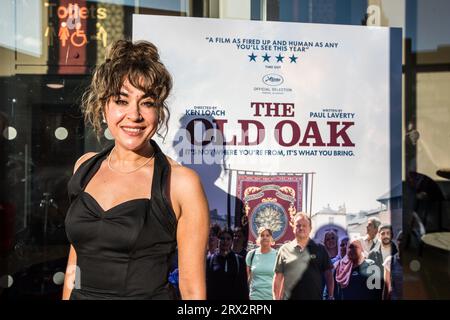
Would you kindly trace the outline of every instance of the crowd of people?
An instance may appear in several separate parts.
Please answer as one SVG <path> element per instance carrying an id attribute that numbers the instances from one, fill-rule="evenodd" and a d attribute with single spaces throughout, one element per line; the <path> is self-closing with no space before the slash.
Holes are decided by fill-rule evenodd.
<path id="1" fill-rule="evenodd" d="M 242 229 L 238 227 L 234 230 L 224 229 L 217 225 L 211 225 L 206 262 L 207 299 L 214 300 L 238 299 L 243 300 L 287 300 L 392 300 L 401 299 L 402 286 L 401 253 L 401 231 L 397 237 L 397 244 L 393 240 L 392 226 L 383 224 L 376 218 L 369 218 L 366 227 L 367 233 L 362 237 L 351 238 L 347 236 L 338 237 L 337 233 L 331 229 L 326 232 L 321 243 L 315 241 L 310 237 L 312 226 L 310 216 L 299 212 L 291 223 L 295 239 L 276 248 L 272 230 L 266 227 L 259 227 L 256 240 L 257 248 L 247 251 L 246 238 Z"/>

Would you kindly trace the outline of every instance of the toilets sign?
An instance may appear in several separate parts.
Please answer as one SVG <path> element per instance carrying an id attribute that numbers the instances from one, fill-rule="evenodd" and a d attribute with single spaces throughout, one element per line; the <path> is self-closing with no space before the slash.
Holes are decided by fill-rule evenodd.
<path id="1" fill-rule="evenodd" d="M 69 45 L 76 47 L 84 47 L 90 40 L 86 33 L 86 22 L 88 18 L 97 19 L 96 30 L 96 36 L 89 37 L 100 41 L 105 48 L 107 44 L 107 35 L 106 31 L 102 25 L 101 21 L 107 18 L 107 9 L 102 7 L 96 7 L 92 5 L 89 7 L 76 3 L 70 3 L 56 7 L 55 4 L 46 3 L 45 5 L 48 9 L 48 14 L 51 19 L 56 12 L 56 14 L 60 20 L 57 32 L 61 47 L 65 47 Z M 45 33 L 45 37 L 52 37 L 57 33 L 53 30 L 53 26 L 50 23 Z M 53 43 L 52 39 L 48 43 Z"/>

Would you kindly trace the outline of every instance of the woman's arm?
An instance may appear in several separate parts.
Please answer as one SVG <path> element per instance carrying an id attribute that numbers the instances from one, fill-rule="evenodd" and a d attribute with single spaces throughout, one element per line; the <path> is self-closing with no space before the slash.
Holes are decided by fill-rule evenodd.
<path id="1" fill-rule="evenodd" d="M 73 288 L 75 283 L 76 275 L 77 258 L 76 251 L 71 244 L 70 248 L 67 266 L 66 269 L 64 281 L 63 294 L 62 299 L 67 300 L 69 299 Z M 81 164 L 97 154 L 93 152 L 89 152 L 81 156 L 76 162 L 74 166 L 73 173 L 75 173 Z"/>
<path id="2" fill-rule="evenodd" d="M 71 244 L 70 249 L 69 256 L 65 274 L 62 299 L 65 300 L 69 300 L 72 290 L 75 284 L 76 275 L 75 277 L 76 272 L 77 256 L 75 250 Z"/>
<path id="3" fill-rule="evenodd" d="M 251 279 L 251 270 L 249 266 L 246 267 L 247 273 L 247 280 L 250 285 Z"/>
<path id="4" fill-rule="evenodd" d="M 198 175 L 193 170 L 179 166 L 173 169 L 172 174 L 173 181 L 171 193 L 174 197 L 175 202 L 178 206 L 179 215 L 177 229 L 178 260 L 179 274 L 179 286 L 182 298 L 183 300 L 192 299 L 206 299 L 205 263 L 207 243 L 209 232 L 209 211 L 206 197 Z"/>

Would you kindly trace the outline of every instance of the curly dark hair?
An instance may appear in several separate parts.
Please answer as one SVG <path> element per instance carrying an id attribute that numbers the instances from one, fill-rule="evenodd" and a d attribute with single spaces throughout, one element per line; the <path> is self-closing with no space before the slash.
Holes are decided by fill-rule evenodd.
<path id="1" fill-rule="evenodd" d="M 111 45 L 106 55 L 106 60 L 95 69 L 91 83 L 82 98 L 82 110 L 85 118 L 85 122 L 92 126 L 98 137 L 102 134 L 102 114 L 106 105 L 110 99 L 120 96 L 120 90 L 125 80 L 128 80 L 133 86 L 142 91 L 148 96 L 152 98 L 157 108 L 158 120 L 158 135 L 162 136 L 159 131 L 164 126 L 167 130 L 167 125 L 170 115 L 166 102 L 172 88 L 172 77 L 160 59 L 157 47 L 153 44 L 147 41 L 142 41 L 132 42 L 128 40 L 118 40 Z"/>

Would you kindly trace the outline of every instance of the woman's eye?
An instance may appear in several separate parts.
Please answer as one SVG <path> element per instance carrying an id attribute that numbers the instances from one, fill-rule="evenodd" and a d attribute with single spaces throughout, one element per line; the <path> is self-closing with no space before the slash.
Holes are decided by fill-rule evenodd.
<path id="1" fill-rule="evenodd" d="M 143 105 L 150 108 L 150 107 L 154 107 L 155 105 L 155 103 L 150 101 L 146 101 L 148 102 L 144 102 Z"/>
<path id="2" fill-rule="evenodd" d="M 118 105 L 127 105 L 127 101 L 119 99 L 120 100 L 116 100 L 115 103 Z"/>

